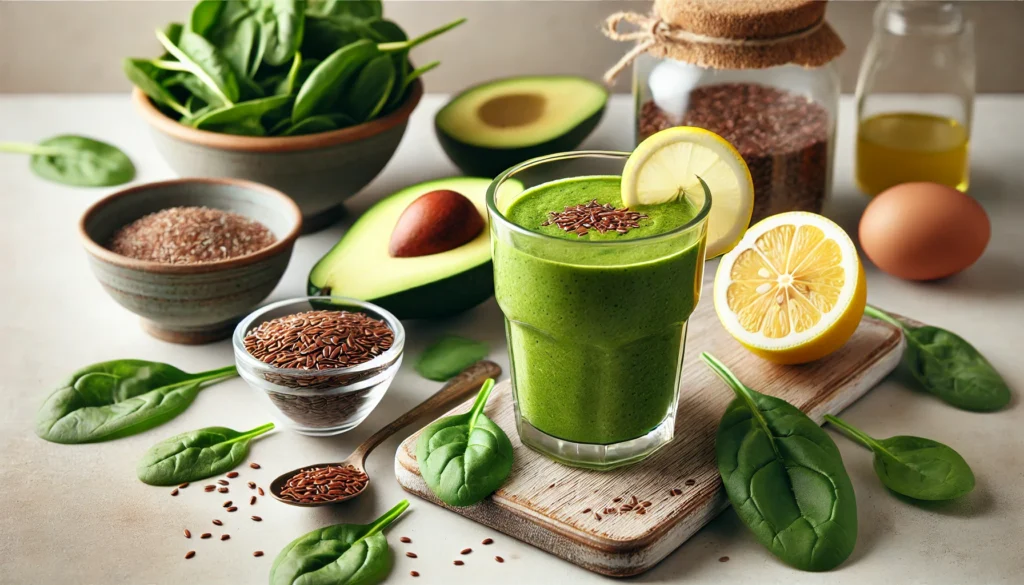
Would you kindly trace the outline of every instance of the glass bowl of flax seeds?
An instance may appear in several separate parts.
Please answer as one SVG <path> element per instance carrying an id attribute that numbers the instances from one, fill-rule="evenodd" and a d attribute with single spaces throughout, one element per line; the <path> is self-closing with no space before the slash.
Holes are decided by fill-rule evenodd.
<path id="1" fill-rule="evenodd" d="M 320 436 L 340 434 L 358 426 L 377 405 L 390 385 L 401 364 L 405 334 L 402 325 L 394 315 L 378 306 L 350 298 L 321 296 L 298 298 L 274 303 L 256 310 L 240 322 L 234 331 L 232 343 L 238 370 L 242 378 L 269 403 L 272 415 L 288 428 L 302 434 Z"/>

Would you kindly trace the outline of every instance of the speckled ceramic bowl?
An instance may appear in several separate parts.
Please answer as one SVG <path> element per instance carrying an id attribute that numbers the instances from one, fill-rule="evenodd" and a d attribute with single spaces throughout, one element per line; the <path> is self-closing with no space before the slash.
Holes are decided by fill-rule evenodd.
<path id="1" fill-rule="evenodd" d="M 81 217 L 79 229 L 94 274 L 113 299 L 142 318 L 143 329 L 157 338 L 176 343 L 195 344 L 211 342 L 229 337 L 235 324 L 274 289 L 285 270 L 302 225 L 301 211 L 288 196 L 267 186 L 235 179 L 182 179 L 138 185 L 112 194 L 94 204 Z M 264 223 L 278 239 L 273 245 L 251 254 L 228 260 L 192 265 L 175 265 L 132 259 L 115 253 L 104 247 L 119 228 L 148 214 L 174 206 L 204 206 L 234 212 Z"/>
<path id="2" fill-rule="evenodd" d="M 137 88 L 133 90 L 133 103 L 150 128 L 155 145 L 168 164 L 181 176 L 240 178 L 260 182 L 283 191 L 295 200 L 302 212 L 305 232 L 311 232 L 326 227 L 344 215 L 343 201 L 358 192 L 377 176 L 394 154 L 406 129 L 408 119 L 423 95 L 423 85 L 418 79 L 405 103 L 389 115 L 356 126 L 323 133 L 288 137 L 252 137 L 218 133 L 187 127 L 166 116 Z"/>

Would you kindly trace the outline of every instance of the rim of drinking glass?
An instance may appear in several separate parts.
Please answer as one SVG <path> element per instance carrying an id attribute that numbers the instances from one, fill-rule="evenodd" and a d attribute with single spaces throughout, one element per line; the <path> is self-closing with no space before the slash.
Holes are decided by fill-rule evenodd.
<path id="1" fill-rule="evenodd" d="M 295 377 L 330 376 L 363 372 L 391 362 L 403 351 L 405 332 L 401 322 L 390 312 L 377 305 L 349 297 L 333 296 L 308 296 L 293 298 L 272 303 L 254 310 L 237 324 L 232 337 L 232 343 L 236 357 L 251 367 L 259 368 Z M 382 317 L 394 335 L 392 346 L 382 354 L 366 362 L 347 367 L 319 370 L 307 370 L 292 368 L 280 368 L 257 359 L 248 352 L 243 344 L 245 336 L 252 326 L 253 322 L 270 311 L 301 302 L 310 303 L 314 301 L 338 301 L 349 307 L 353 306 L 373 311 Z"/>
<path id="2" fill-rule="evenodd" d="M 650 236 L 618 241 L 614 240 L 598 241 L 564 239 L 533 231 L 512 222 L 497 208 L 496 199 L 498 188 L 506 179 L 513 178 L 515 173 L 542 164 L 560 160 L 589 157 L 602 158 L 628 158 L 632 153 L 621 151 L 582 150 L 564 152 L 533 158 L 520 163 L 502 172 L 489 184 L 486 194 L 486 206 L 493 216 L 509 229 L 524 235 L 546 239 L 571 245 L 592 246 L 624 246 L 635 245 L 639 242 L 647 243 L 670 239 L 682 233 L 693 230 L 706 220 L 711 208 L 713 198 L 710 193 L 706 193 L 705 202 L 694 218 L 683 225 L 666 232 Z"/>

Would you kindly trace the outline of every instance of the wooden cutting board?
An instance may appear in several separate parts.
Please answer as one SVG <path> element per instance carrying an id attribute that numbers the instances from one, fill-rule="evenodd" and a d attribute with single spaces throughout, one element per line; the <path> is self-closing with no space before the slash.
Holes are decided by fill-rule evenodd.
<path id="1" fill-rule="evenodd" d="M 485 413 L 508 433 L 514 447 L 515 463 L 507 483 L 484 502 L 467 508 L 451 508 L 455 512 L 589 570 L 611 576 L 630 576 L 649 570 L 728 506 L 715 463 L 714 440 L 718 422 L 733 394 L 698 358 L 702 350 L 714 354 L 753 389 L 788 400 L 821 424 L 824 414 L 836 414 L 866 393 L 898 365 L 904 342 L 897 327 L 866 317 L 846 346 L 823 360 L 803 366 L 774 366 L 752 355 L 732 339 L 719 324 L 711 302 L 702 302 L 690 320 L 674 441 L 643 462 L 604 473 L 559 465 L 521 444 L 516 431 L 510 385 L 507 380 L 495 387 Z M 395 459 L 396 476 L 403 489 L 441 506 L 419 475 L 415 452 L 418 432 L 401 443 Z M 645 513 L 605 513 L 605 509 L 625 505 L 634 495 L 639 502 L 651 502 Z M 469 411 L 471 400 L 448 414 Z M 680 495 L 670 495 L 672 489 L 682 490 Z"/>

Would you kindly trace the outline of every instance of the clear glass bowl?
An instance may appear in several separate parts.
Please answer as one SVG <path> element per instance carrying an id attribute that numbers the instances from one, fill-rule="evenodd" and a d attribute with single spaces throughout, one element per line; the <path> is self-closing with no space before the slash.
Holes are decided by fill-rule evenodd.
<path id="1" fill-rule="evenodd" d="M 330 436 L 348 431 L 359 425 L 377 405 L 392 382 L 402 362 L 405 333 L 401 323 L 394 315 L 378 306 L 351 298 L 320 296 L 291 299 L 271 304 L 254 311 L 240 322 L 234 331 L 232 342 L 236 363 L 240 376 L 253 388 L 258 390 L 273 417 L 285 427 L 302 434 L 316 436 Z M 245 348 L 243 342 L 246 334 L 266 321 L 310 310 L 345 310 L 362 313 L 385 322 L 394 334 L 392 346 L 374 359 L 351 367 L 317 370 L 274 367 L 253 357 Z"/>

